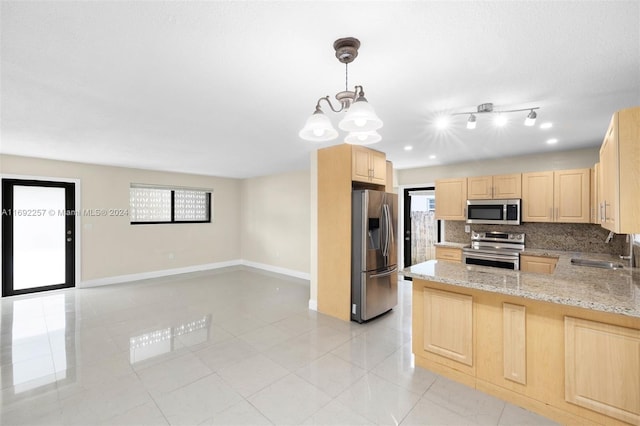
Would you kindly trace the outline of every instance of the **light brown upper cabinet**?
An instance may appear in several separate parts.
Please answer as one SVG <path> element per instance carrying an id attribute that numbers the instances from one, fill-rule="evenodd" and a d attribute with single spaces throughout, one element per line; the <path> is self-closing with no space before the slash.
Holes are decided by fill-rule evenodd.
<path id="1" fill-rule="evenodd" d="M 447 220 L 466 220 L 466 210 L 467 188 L 467 178 L 454 178 L 450 179 L 441 179 L 435 181 L 435 215 L 436 219 Z"/>
<path id="2" fill-rule="evenodd" d="M 522 178 L 522 222 L 529 222 L 590 223 L 590 168 L 580 169 L 541 172 L 523 173 Z"/>
<path id="3" fill-rule="evenodd" d="M 600 223 L 599 210 L 599 205 L 600 201 L 599 198 L 601 191 L 599 182 L 601 181 L 600 176 L 600 164 L 596 163 L 593 168 L 590 169 L 591 174 L 590 187 L 590 222 L 594 224 Z"/>
<path id="4" fill-rule="evenodd" d="M 386 171 L 387 167 L 385 154 L 381 152 L 369 149 L 365 147 L 354 145 L 352 148 L 352 181 L 371 183 L 382 185 L 386 185 Z"/>
<path id="5" fill-rule="evenodd" d="M 600 150 L 600 169 L 602 188 L 599 209 L 601 225 L 605 228 L 616 233 L 625 234 L 640 233 L 640 107 L 636 107 L 619 111 L 614 114 Z"/>
<path id="6" fill-rule="evenodd" d="M 469 177 L 467 185 L 467 199 L 500 199 L 521 198 L 522 192 L 522 174 L 508 174 L 505 175 Z"/>

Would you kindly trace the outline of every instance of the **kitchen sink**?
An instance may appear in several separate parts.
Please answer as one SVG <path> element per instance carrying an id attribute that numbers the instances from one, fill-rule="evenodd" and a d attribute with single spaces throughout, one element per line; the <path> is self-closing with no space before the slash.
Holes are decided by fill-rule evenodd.
<path id="1" fill-rule="evenodd" d="M 572 258 L 571 263 L 578 266 L 585 266 L 601 268 L 606 269 L 620 269 L 624 268 L 624 265 L 615 262 L 584 259 L 578 258 Z"/>

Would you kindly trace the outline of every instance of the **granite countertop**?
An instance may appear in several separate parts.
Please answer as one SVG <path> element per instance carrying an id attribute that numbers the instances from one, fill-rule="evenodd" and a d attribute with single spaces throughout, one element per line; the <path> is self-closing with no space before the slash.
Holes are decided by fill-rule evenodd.
<path id="1" fill-rule="evenodd" d="M 543 250 L 525 250 L 525 254 L 559 257 L 554 274 L 542 274 L 442 261 L 431 260 L 404 269 L 402 275 L 467 288 L 481 290 L 548 302 L 640 318 L 640 268 L 627 268 L 613 270 L 582 266 L 571 265 L 571 258 L 579 257 L 584 259 L 613 261 L 624 264 L 629 263 L 611 255 Z"/>

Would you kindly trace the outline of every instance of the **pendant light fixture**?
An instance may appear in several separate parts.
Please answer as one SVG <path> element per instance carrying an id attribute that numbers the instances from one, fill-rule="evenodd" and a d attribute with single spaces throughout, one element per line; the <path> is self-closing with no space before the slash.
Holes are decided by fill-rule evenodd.
<path id="1" fill-rule="evenodd" d="M 530 111 L 523 123 L 527 126 L 534 126 L 537 116 L 536 110 L 541 109 L 538 107 L 534 107 L 521 109 L 501 110 L 494 110 L 493 103 L 485 103 L 477 106 L 477 111 L 461 112 L 453 113 L 452 116 L 459 115 L 468 115 L 466 127 L 471 130 L 476 128 L 477 115 L 488 114 L 498 114 L 494 123 L 498 126 L 504 126 L 507 120 L 506 113 L 512 113 L 517 112 Z"/>
<path id="2" fill-rule="evenodd" d="M 345 115 L 338 125 L 341 130 L 349 132 L 345 139 L 346 143 L 363 145 L 375 143 L 381 140 L 381 136 L 375 131 L 384 125 L 365 97 L 363 87 L 358 85 L 351 92 L 348 87 L 348 65 L 357 57 L 360 43 L 356 38 L 350 37 L 336 40 L 333 45 L 337 59 L 345 65 L 345 90 L 340 92 L 335 95 L 336 100 L 340 103 L 340 108 L 335 108 L 331 101 L 329 96 L 321 97 L 317 102 L 314 113 L 309 117 L 299 135 L 302 139 L 320 142 L 332 140 L 338 137 L 338 133 L 327 116 L 323 112 L 321 108 L 321 101 L 325 101 L 333 112 L 339 113 L 345 111 Z"/>

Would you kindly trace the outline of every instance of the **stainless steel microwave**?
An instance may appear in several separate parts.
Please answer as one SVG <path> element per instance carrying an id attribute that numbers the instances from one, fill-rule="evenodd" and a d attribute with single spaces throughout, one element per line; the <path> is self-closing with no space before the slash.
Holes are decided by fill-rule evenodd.
<path id="1" fill-rule="evenodd" d="M 521 222 L 521 199 L 496 199 L 492 200 L 467 200 L 466 223 L 473 224 L 490 224 L 519 225 Z"/>

